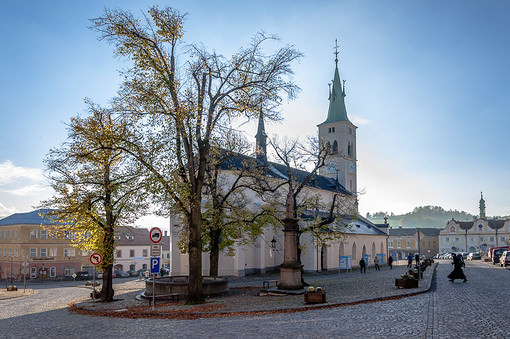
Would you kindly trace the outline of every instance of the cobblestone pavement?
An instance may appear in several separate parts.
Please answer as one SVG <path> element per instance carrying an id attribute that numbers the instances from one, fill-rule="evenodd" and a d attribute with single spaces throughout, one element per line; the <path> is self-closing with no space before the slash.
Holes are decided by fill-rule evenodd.
<path id="1" fill-rule="evenodd" d="M 451 283 L 446 277 L 453 266 L 445 261 L 438 265 L 435 281 L 430 292 L 406 298 L 340 307 L 320 309 L 303 312 L 279 313 L 260 316 L 237 316 L 222 318 L 208 318 L 193 320 L 149 319 L 132 319 L 88 316 L 69 313 L 66 308 L 44 307 L 52 302 L 44 299 L 46 290 L 40 290 L 32 296 L 0 301 L 0 338 L 29 338 L 54 337 L 95 338 L 112 336 L 134 338 L 161 336 L 172 338 L 357 338 L 503 338 L 510 335 L 507 312 L 507 291 L 510 286 L 510 270 L 501 268 L 482 262 L 467 263 L 466 274 L 469 280 L 466 284 L 459 281 Z M 366 276 L 358 278 L 357 283 L 371 284 L 387 274 L 384 267 L 382 272 L 369 272 Z M 33 305 L 28 315 L 14 309 L 21 303 Z M 125 291 L 129 291 L 134 282 L 126 283 Z M 80 287 L 68 287 L 69 292 L 78 291 Z M 38 306 L 29 300 L 40 297 Z M 63 291 L 63 300 L 70 297 Z M 355 290 L 360 286 L 350 286 Z M 326 276 L 318 278 L 327 280 Z"/>

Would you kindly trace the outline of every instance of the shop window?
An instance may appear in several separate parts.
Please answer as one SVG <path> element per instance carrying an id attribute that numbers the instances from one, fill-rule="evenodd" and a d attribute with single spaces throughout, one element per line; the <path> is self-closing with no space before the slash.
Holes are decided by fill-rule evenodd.
<path id="1" fill-rule="evenodd" d="M 50 277 L 52 278 L 56 277 L 56 267 L 50 267 Z"/>

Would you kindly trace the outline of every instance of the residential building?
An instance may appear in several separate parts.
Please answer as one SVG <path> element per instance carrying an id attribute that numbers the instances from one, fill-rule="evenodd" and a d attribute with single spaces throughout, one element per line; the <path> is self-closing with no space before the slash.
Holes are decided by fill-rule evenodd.
<path id="1" fill-rule="evenodd" d="M 388 248 L 390 253 L 395 260 L 404 259 L 407 257 L 410 252 L 413 256 L 417 253 L 431 257 L 437 254 L 439 250 L 439 234 L 441 230 L 437 228 L 406 228 L 399 226 L 401 227 L 395 228 L 389 227 L 389 241 Z"/>
<path id="2" fill-rule="evenodd" d="M 57 239 L 51 236 L 43 226 L 50 226 L 54 223 L 43 215 L 46 210 L 37 210 L 27 213 L 17 213 L 0 220 L 0 277 L 10 279 L 20 279 L 26 271 L 26 278 L 33 279 L 53 279 L 72 276 L 74 272 L 82 271 L 82 267 L 90 264 L 87 255 L 71 245 L 71 240 L 75 234 L 69 233 L 67 239 Z"/>
<path id="3" fill-rule="evenodd" d="M 149 230 L 146 228 L 141 228 L 130 226 L 116 226 L 115 236 L 114 271 L 120 270 L 127 271 L 136 271 L 141 269 L 146 270 L 149 268 L 152 242 L 149 237 Z"/>

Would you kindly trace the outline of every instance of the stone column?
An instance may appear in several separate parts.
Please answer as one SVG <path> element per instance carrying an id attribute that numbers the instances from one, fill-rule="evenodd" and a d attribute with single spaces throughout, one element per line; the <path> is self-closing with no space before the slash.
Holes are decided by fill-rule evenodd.
<path id="1" fill-rule="evenodd" d="M 299 264 L 297 256 L 297 243 L 298 231 L 297 219 L 289 218 L 284 220 L 285 225 L 284 230 L 284 262 L 279 266 L 280 270 L 280 282 L 278 286 L 279 289 L 294 290 L 302 289 L 303 285 L 301 279 L 301 275 L 302 265 Z"/>

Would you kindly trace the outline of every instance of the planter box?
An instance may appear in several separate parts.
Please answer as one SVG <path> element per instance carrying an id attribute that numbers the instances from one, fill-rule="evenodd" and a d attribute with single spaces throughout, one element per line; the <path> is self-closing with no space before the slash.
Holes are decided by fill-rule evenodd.
<path id="1" fill-rule="evenodd" d="M 418 280 L 414 279 L 395 279 L 395 286 L 399 288 L 418 288 Z"/>
<path id="2" fill-rule="evenodd" d="M 304 299 L 305 303 L 310 304 L 321 303 L 325 303 L 326 301 L 326 293 L 324 292 L 305 292 L 304 297 Z"/>

